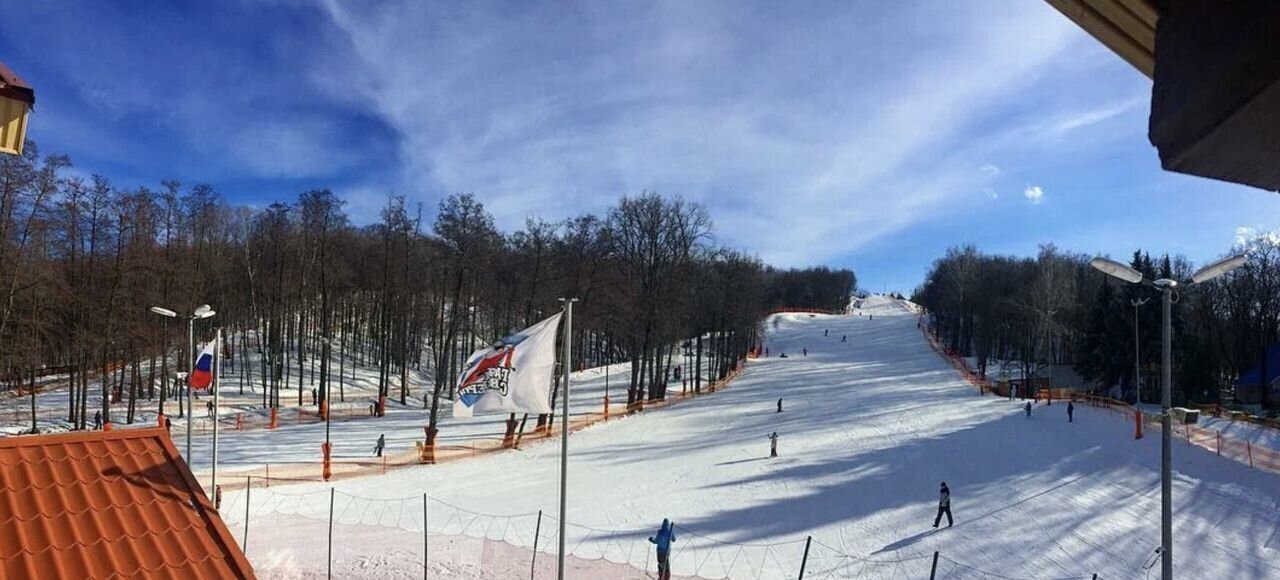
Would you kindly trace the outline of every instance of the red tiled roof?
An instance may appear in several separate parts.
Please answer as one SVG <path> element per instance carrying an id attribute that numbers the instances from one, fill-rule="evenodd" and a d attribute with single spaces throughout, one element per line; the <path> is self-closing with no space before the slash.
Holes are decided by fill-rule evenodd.
<path id="1" fill-rule="evenodd" d="M 5 438 L 0 439 L 0 578 L 48 579 L 59 578 L 255 578 L 249 563 L 177 451 L 164 428 L 149 428 Z"/>

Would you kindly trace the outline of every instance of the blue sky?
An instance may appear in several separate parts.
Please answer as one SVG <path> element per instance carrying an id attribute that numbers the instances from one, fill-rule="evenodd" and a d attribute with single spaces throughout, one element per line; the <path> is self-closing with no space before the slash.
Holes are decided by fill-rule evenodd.
<path id="1" fill-rule="evenodd" d="M 36 86 L 38 103 L 29 134 L 46 150 L 69 153 L 80 173 L 103 173 L 122 185 L 153 185 L 164 179 L 210 183 L 232 203 L 265 205 L 317 186 L 341 193 L 358 224 L 375 219 L 389 192 L 424 202 L 428 212 L 449 192 L 475 192 L 507 230 L 520 227 L 529 214 L 551 219 L 604 210 L 622 194 L 655 191 L 698 201 L 712 210 L 717 239 L 783 266 L 822 264 L 853 267 L 866 288 L 909 291 L 946 247 L 967 242 L 993 252 L 1030 254 L 1047 241 L 1078 252 L 1126 255 L 1138 246 L 1205 260 L 1226 251 L 1243 227 L 1266 232 L 1280 227 L 1280 197 L 1263 191 L 1163 172 L 1146 137 L 1150 83 L 1047 5 L 1034 0 L 774 2 L 360 2 L 277 0 L 82 2 L 1 0 L 0 58 Z"/>

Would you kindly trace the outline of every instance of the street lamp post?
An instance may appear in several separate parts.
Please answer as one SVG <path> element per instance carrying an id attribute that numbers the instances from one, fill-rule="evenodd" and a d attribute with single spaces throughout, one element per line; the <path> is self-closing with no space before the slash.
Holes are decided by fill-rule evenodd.
<path id="1" fill-rule="evenodd" d="M 1179 284 L 1177 280 L 1163 278 L 1144 283 L 1162 292 L 1162 335 L 1161 408 L 1162 437 L 1161 448 L 1162 465 L 1161 470 L 1161 536 L 1162 580 L 1173 580 L 1172 542 L 1171 481 L 1171 343 L 1172 336 L 1171 319 L 1172 294 Z M 1192 275 L 1189 285 L 1200 284 L 1227 273 L 1243 265 L 1248 257 L 1244 255 L 1236 255 L 1219 260 L 1200 269 Z M 1106 258 L 1098 257 L 1089 262 L 1092 267 L 1108 275 L 1129 283 L 1144 284 L 1143 274 L 1124 264 Z"/>
<path id="2" fill-rule="evenodd" d="M 191 454 L 192 436 L 192 422 L 194 418 L 194 414 L 191 404 L 191 398 L 190 377 L 193 370 L 197 355 L 194 351 L 194 322 L 199 319 L 209 318 L 217 314 L 207 303 L 196 308 L 188 320 L 189 326 L 188 331 L 189 347 L 188 370 L 185 383 L 187 416 L 186 441 L 185 459 L 190 466 L 192 462 Z M 152 306 L 149 310 L 153 313 L 170 318 L 177 318 L 178 314 L 173 310 L 156 306 Z"/>
<path id="3" fill-rule="evenodd" d="M 1134 308 L 1135 363 L 1135 395 L 1138 404 L 1141 404 L 1140 375 L 1140 343 L 1139 332 L 1138 309 L 1141 306 L 1149 302 L 1149 298 L 1136 299 L 1131 300 L 1131 304 Z"/>

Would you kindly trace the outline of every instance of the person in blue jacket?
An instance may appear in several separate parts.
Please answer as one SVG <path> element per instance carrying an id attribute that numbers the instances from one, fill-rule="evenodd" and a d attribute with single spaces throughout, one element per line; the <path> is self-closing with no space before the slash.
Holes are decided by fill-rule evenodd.
<path id="1" fill-rule="evenodd" d="M 674 526 L 668 519 L 664 519 L 660 529 L 655 537 L 650 537 L 649 541 L 656 545 L 657 556 L 659 572 L 658 580 L 670 580 L 669 556 L 671 544 L 677 540 L 674 531 Z"/>

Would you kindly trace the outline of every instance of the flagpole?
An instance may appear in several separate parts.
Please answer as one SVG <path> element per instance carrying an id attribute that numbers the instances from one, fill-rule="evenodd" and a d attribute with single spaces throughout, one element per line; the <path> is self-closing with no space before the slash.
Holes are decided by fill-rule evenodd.
<path id="1" fill-rule="evenodd" d="M 212 450 L 212 466 L 211 489 L 212 493 L 217 494 L 218 437 L 218 421 L 220 413 L 219 400 L 220 376 L 220 352 L 222 340 L 222 328 L 216 329 L 213 359 L 213 375 L 212 379 L 213 391 L 214 415 Z"/>
<path id="2" fill-rule="evenodd" d="M 565 306 L 565 320 L 563 338 L 563 345 L 564 351 L 562 363 L 564 374 L 564 390 L 562 398 L 562 431 L 559 521 L 558 580 L 564 580 L 566 539 L 567 471 L 568 439 L 570 428 L 569 409 L 570 380 L 572 364 L 571 351 L 573 304 L 578 298 L 560 298 Z"/>
<path id="3" fill-rule="evenodd" d="M 191 455 L 192 435 L 192 424 L 194 420 L 194 410 L 192 406 L 191 380 L 195 370 L 194 366 L 198 356 L 194 351 L 194 320 L 197 318 L 193 315 L 189 320 L 189 330 L 188 373 L 185 386 L 186 390 L 186 404 L 187 410 L 186 433 L 186 454 L 185 459 L 188 465 L 193 465 L 193 459 Z"/>

